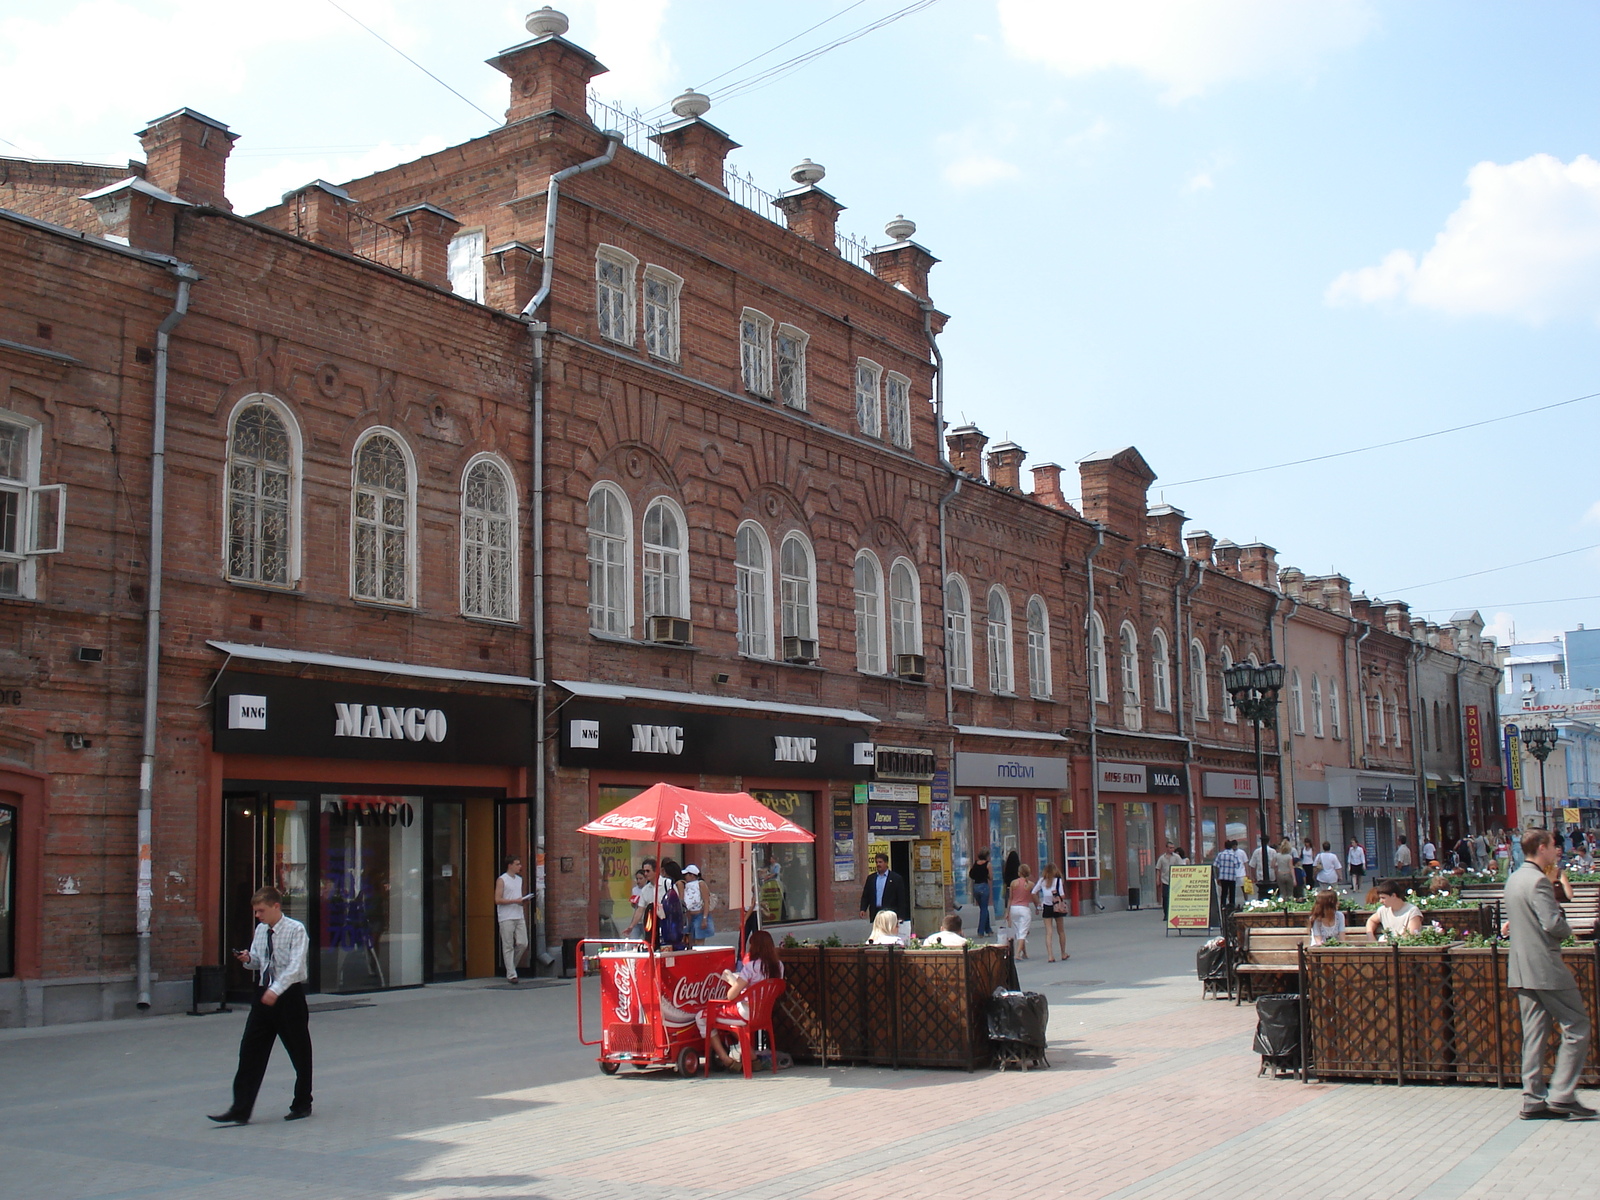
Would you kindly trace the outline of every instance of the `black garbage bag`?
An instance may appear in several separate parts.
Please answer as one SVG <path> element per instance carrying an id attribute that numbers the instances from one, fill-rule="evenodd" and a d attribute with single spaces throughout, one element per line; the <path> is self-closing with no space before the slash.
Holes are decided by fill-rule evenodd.
<path id="1" fill-rule="evenodd" d="M 1258 1022 L 1253 1045 L 1254 1051 L 1262 1056 L 1263 1070 L 1269 1064 L 1280 1070 L 1297 1070 L 1300 1065 L 1300 998 L 1296 993 L 1262 996 L 1256 1003 Z"/>
<path id="2" fill-rule="evenodd" d="M 1015 991 L 997 988 L 985 1004 L 985 1011 L 988 1036 L 992 1039 L 1019 1043 L 1042 1050 L 1046 1045 L 1046 1030 L 1048 1022 L 1048 999 L 1043 993 Z"/>
<path id="3" fill-rule="evenodd" d="M 1214 981 L 1224 977 L 1226 972 L 1226 945 L 1223 939 L 1218 938 L 1204 943 L 1196 952 L 1196 977 L 1203 982 Z"/>

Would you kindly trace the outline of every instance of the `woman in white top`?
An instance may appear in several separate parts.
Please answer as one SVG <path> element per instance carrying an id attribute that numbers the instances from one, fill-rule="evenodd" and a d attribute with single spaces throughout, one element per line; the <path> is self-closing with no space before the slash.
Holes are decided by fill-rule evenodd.
<path id="1" fill-rule="evenodd" d="M 1059 870 L 1053 863 L 1047 863 L 1042 869 L 1041 879 L 1032 888 L 1032 895 L 1037 896 L 1046 935 L 1048 961 L 1057 962 L 1056 952 L 1058 947 L 1061 961 L 1069 957 L 1065 951 L 1064 934 L 1067 905 L 1064 883 Z"/>
<path id="2" fill-rule="evenodd" d="M 701 870 L 696 864 L 689 864 L 683 870 L 682 899 L 688 924 L 687 935 L 689 945 L 693 946 L 696 941 L 702 941 L 716 931 L 710 926 L 709 914 L 706 908 L 704 886 L 701 879 Z"/>
<path id="3" fill-rule="evenodd" d="M 1403 885 L 1393 880 L 1385 880 L 1378 883 L 1375 888 L 1379 906 L 1365 924 L 1370 937 L 1376 938 L 1381 934 L 1396 935 L 1419 932 L 1423 922 L 1422 914 L 1416 905 L 1406 900 L 1401 889 Z"/>
<path id="4" fill-rule="evenodd" d="M 893 909 L 886 908 L 880 910 L 875 918 L 866 945 L 890 945 L 905 946 L 905 941 L 899 932 L 900 921 L 898 915 Z"/>
<path id="5" fill-rule="evenodd" d="M 1316 881 L 1320 888 L 1331 888 L 1339 882 L 1339 876 L 1342 866 L 1337 856 L 1331 850 L 1331 843 L 1324 841 L 1320 853 L 1316 855 L 1313 865 L 1316 871 Z"/>
<path id="6" fill-rule="evenodd" d="M 1359 890 L 1365 873 L 1366 857 L 1364 848 L 1360 842 L 1352 838 L 1346 854 L 1346 864 L 1348 868 L 1351 883 L 1352 891 Z"/>
<path id="7" fill-rule="evenodd" d="M 746 955 L 737 972 L 723 971 L 721 978 L 729 986 L 725 999 L 736 1000 L 752 984 L 767 979 L 781 979 L 784 975 L 784 967 L 778 956 L 771 934 L 765 930 L 756 930 L 746 941 Z M 715 1055 L 724 1067 L 731 1069 L 736 1065 L 717 1030 L 738 1028 L 750 1019 L 749 1005 L 741 1000 L 736 1007 L 737 1016 L 725 1013 L 718 1016 L 710 1040 Z M 705 1029 L 706 1018 L 703 1010 L 696 1018 L 700 1028 Z"/>

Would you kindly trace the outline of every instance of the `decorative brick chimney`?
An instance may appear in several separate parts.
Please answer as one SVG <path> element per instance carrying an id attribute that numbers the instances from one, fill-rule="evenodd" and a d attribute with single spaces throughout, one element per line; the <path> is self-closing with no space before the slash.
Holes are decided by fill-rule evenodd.
<path id="1" fill-rule="evenodd" d="M 1079 461 L 1083 516 L 1138 544 L 1144 540 L 1148 488 L 1156 475 L 1135 448 L 1127 447 L 1111 453 L 1092 455 Z"/>
<path id="2" fill-rule="evenodd" d="M 1215 556 L 1218 569 L 1228 574 L 1236 576 L 1240 575 L 1241 548 L 1229 539 L 1223 538 L 1215 544 Z"/>
<path id="3" fill-rule="evenodd" d="M 133 248 L 166 254 L 173 253 L 177 212 L 189 203 L 137 177 L 131 177 L 82 196 L 96 211 L 108 239 L 121 241 Z"/>
<path id="4" fill-rule="evenodd" d="M 1350 600 L 1350 613 L 1357 621 L 1372 623 L 1374 615 L 1372 606 L 1367 596 L 1363 593 L 1356 593 Z"/>
<path id="5" fill-rule="evenodd" d="M 1336 574 L 1327 576 L 1307 576 L 1306 581 L 1306 599 L 1322 607 L 1346 616 L 1351 615 L 1351 592 L 1349 579 L 1341 575 Z"/>
<path id="6" fill-rule="evenodd" d="M 866 256 L 875 276 L 890 284 L 903 286 L 919 299 L 929 299 L 929 274 L 933 265 L 940 261 L 923 247 L 910 240 L 916 229 L 915 223 L 900 215 L 885 226 L 886 235 L 892 239 L 889 244 L 877 248 Z"/>
<path id="7" fill-rule="evenodd" d="M 825 173 L 824 167 L 807 159 L 791 170 L 791 178 L 801 186 L 778 195 L 775 205 L 784 213 L 791 230 L 833 253 L 838 253 L 836 230 L 837 215 L 846 208 L 827 192 L 815 186 Z"/>
<path id="8" fill-rule="evenodd" d="M 1251 543 L 1241 547 L 1240 574 L 1245 581 L 1267 589 L 1276 589 L 1278 573 L 1275 548 L 1261 543 Z"/>
<path id="9" fill-rule="evenodd" d="M 1076 512 L 1067 501 L 1061 489 L 1061 480 L 1062 467 L 1054 463 L 1041 463 L 1030 468 L 1033 481 L 1032 497 L 1037 502 L 1056 510 L 1071 513 Z"/>
<path id="10" fill-rule="evenodd" d="M 1020 470 L 1026 455 L 1021 447 L 1008 440 L 995 445 L 986 457 L 990 482 L 995 486 L 1012 492 L 1020 493 Z"/>
<path id="11" fill-rule="evenodd" d="M 989 439 L 974 426 L 967 424 L 950 431 L 946 436 L 949 460 L 955 469 L 978 479 L 984 479 L 982 455 Z"/>
<path id="12" fill-rule="evenodd" d="M 491 249 L 485 257 L 485 295 L 487 304 L 502 311 L 520 314 L 536 292 L 542 272 L 542 258 L 536 249 L 518 241 L 512 241 Z"/>
<path id="13" fill-rule="evenodd" d="M 1383 605 L 1383 616 L 1384 626 L 1388 632 L 1403 637 L 1409 636 L 1410 628 L 1409 606 L 1404 602 L 1392 601 Z"/>
<path id="14" fill-rule="evenodd" d="M 563 38 L 570 24 L 565 15 L 547 6 L 527 16 L 525 26 L 534 38 L 506 50 L 486 61 L 511 79 L 510 101 L 506 117 L 507 125 L 553 110 L 588 125 L 587 92 L 589 80 L 607 70 L 593 55 Z"/>
<path id="15" fill-rule="evenodd" d="M 451 214 L 428 203 L 419 203 L 396 211 L 389 220 L 404 223 L 407 239 L 408 273 L 424 281 L 445 288 L 450 286 L 448 265 L 449 243 L 462 224 Z"/>
<path id="16" fill-rule="evenodd" d="M 232 211 L 232 207 L 225 197 L 225 165 L 237 136 L 223 123 L 184 107 L 151 122 L 138 134 L 146 156 L 145 179 L 156 187 L 190 203 Z"/>
<path id="17" fill-rule="evenodd" d="M 1145 525 L 1147 543 L 1174 553 L 1183 554 L 1182 530 L 1186 520 L 1186 514 L 1170 505 L 1161 504 L 1147 510 Z"/>
<path id="18" fill-rule="evenodd" d="M 345 207 L 351 203 L 350 194 L 343 189 L 319 179 L 283 195 L 283 203 L 289 206 L 293 232 L 300 237 L 333 250 L 350 252 L 349 217 Z"/>
<path id="19" fill-rule="evenodd" d="M 1188 557 L 1202 563 L 1209 564 L 1214 563 L 1214 553 L 1216 541 L 1208 531 L 1202 530 L 1194 530 L 1185 539 Z"/>
<path id="20" fill-rule="evenodd" d="M 1289 599 L 1299 602 L 1305 600 L 1305 576 L 1304 572 L 1294 567 L 1285 567 L 1279 571 L 1278 580 L 1279 588 Z"/>
<path id="21" fill-rule="evenodd" d="M 690 89 L 674 99 L 672 107 L 679 121 L 665 126 L 650 138 L 662 148 L 667 165 L 672 169 L 726 193 L 725 160 L 728 153 L 739 147 L 725 132 L 702 119 L 711 104 L 709 97 Z M 820 179 L 822 168 L 817 168 Z"/>

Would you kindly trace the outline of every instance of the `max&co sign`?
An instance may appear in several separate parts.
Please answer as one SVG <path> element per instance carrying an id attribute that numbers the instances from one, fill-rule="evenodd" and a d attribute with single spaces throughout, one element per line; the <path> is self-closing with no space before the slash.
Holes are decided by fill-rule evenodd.
<path id="1" fill-rule="evenodd" d="M 1181 795 L 1185 793 L 1183 768 L 1165 767 L 1142 763 L 1100 762 L 1098 790 L 1104 792 Z"/>

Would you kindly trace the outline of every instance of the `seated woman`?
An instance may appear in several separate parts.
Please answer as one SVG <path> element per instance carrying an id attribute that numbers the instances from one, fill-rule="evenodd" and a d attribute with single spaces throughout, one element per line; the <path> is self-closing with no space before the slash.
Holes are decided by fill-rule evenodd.
<path id="1" fill-rule="evenodd" d="M 892 945 L 905 946 L 905 940 L 899 934 L 900 920 L 898 914 L 891 909 L 881 909 L 873 921 L 872 929 L 866 944 L 873 945 Z"/>
<path id="2" fill-rule="evenodd" d="M 1338 897 L 1333 889 L 1323 889 L 1316 894 L 1309 917 L 1307 928 L 1310 946 L 1320 946 L 1331 940 L 1342 939 L 1345 931 L 1345 916 L 1338 906 Z"/>
<path id="3" fill-rule="evenodd" d="M 962 920 L 959 914 L 951 913 L 943 919 L 940 931 L 931 935 L 922 942 L 925 947 L 963 948 L 968 943 L 962 932 Z"/>
<path id="4" fill-rule="evenodd" d="M 747 939 L 745 959 L 737 971 L 724 971 L 721 978 L 729 985 L 726 999 L 735 1000 L 752 984 L 767 979 L 782 979 L 784 974 L 784 967 L 778 956 L 771 934 L 764 930 L 757 930 Z M 750 1015 L 748 1005 L 741 1001 L 737 1006 L 737 1016 L 727 1013 L 718 1016 L 710 1037 L 712 1049 L 720 1063 L 726 1068 L 733 1069 L 736 1065 L 717 1029 L 736 1028 L 748 1020 Z M 697 1019 L 703 1031 L 706 1019 L 703 1011 Z"/>
<path id="5" fill-rule="evenodd" d="M 1391 879 L 1380 881 L 1375 888 L 1378 904 L 1377 908 L 1366 924 L 1368 935 L 1376 939 L 1382 933 L 1396 935 L 1419 932 L 1424 921 L 1421 911 L 1404 897 L 1404 883 Z"/>

